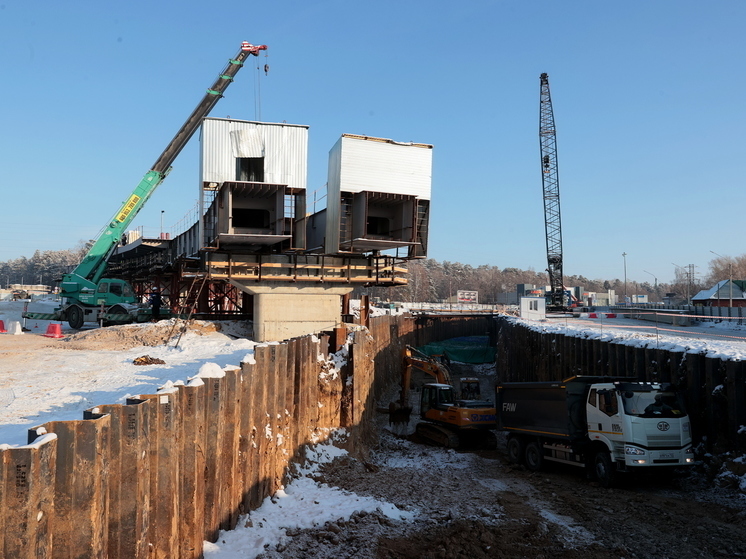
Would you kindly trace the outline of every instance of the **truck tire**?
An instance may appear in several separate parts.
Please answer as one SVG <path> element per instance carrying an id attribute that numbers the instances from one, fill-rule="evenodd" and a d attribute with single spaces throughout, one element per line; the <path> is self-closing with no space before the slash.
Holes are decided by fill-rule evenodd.
<path id="1" fill-rule="evenodd" d="M 519 464 L 523 463 L 524 457 L 524 451 L 525 451 L 523 439 L 518 436 L 513 435 L 509 436 L 506 444 L 507 448 L 508 461 L 515 464 Z"/>
<path id="2" fill-rule="evenodd" d="M 524 455 L 525 457 L 525 464 L 528 469 L 533 472 L 536 472 L 542 469 L 543 463 L 543 451 L 540 443 L 536 441 L 533 441 L 526 444 Z"/>
<path id="3" fill-rule="evenodd" d="M 609 452 L 605 450 L 600 450 L 595 455 L 593 459 L 593 473 L 595 478 L 601 486 L 607 488 L 612 486 L 616 479 L 616 472 L 615 467 L 611 459 Z"/>
<path id="4" fill-rule="evenodd" d="M 84 321 L 84 314 L 83 309 L 77 305 L 73 305 L 68 308 L 66 312 L 69 325 L 72 329 L 79 329 L 83 327 Z"/>

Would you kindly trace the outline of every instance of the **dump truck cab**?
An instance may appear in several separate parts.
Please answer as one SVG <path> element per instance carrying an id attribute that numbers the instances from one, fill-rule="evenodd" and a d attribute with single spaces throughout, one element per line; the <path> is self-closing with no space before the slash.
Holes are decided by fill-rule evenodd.
<path id="1" fill-rule="evenodd" d="M 668 384 L 634 382 L 594 384 L 589 387 L 586 405 L 588 436 L 591 441 L 600 441 L 609 449 L 613 460 L 629 467 L 687 464 L 693 461 L 692 457 L 680 456 L 683 447 L 691 448 L 691 426 L 682 399 Z"/>

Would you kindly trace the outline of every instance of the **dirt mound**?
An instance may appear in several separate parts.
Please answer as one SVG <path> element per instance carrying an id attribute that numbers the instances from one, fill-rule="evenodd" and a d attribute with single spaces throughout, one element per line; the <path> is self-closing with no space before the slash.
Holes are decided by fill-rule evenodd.
<path id="1" fill-rule="evenodd" d="M 232 338 L 251 338 L 251 324 L 245 321 L 191 321 L 185 324 L 182 320 L 176 323 L 172 320 L 164 320 L 154 323 L 132 324 L 89 329 L 71 334 L 59 339 L 49 338 L 35 334 L 13 335 L 0 335 L 0 356 L 5 356 L 25 354 L 31 355 L 36 351 L 48 349 L 55 350 L 124 350 L 140 346 L 152 347 L 164 344 L 178 337 L 182 330 L 202 335 L 206 335 L 215 332 L 220 332 Z"/>
<path id="2" fill-rule="evenodd" d="M 75 350 L 121 350 L 141 346 L 156 346 L 164 344 L 180 334 L 185 327 L 190 332 L 202 335 L 221 330 L 214 322 L 200 321 L 193 321 L 186 324 L 182 322 L 178 323 L 170 320 L 155 323 L 133 324 L 113 326 L 80 332 L 66 338 L 63 348 Z"/>

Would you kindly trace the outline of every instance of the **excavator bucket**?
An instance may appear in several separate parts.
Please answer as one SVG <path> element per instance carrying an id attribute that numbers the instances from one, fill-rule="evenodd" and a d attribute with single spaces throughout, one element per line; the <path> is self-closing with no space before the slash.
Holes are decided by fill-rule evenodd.
<path id="1" fill-rule="evenodd" d="M 405 425 L 409 423 L 410 418 L 412 411 L 412 407 L 403 406 L 396 402 L 392 402 L 389 406 L 389 425 Z"/>

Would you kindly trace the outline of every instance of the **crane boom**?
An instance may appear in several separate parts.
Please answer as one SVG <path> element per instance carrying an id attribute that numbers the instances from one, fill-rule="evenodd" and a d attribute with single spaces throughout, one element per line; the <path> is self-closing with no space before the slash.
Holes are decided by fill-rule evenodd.
<path id="1" fill-rule="evenodd" d="M 557 156 L 556 133 L 548 77 L 547 73 L 542 73 L 540 77 L 540 122 L 539 131 L 541 158 L 543 192 L 548 272 L 550 284 L 550 297 L 548 309 L 553 310 L 561 310 L 566 307 L 565 302 L 563 279 L 563 261 L 559 185 Z"/>
<path id="2" fill-rule="evenodd" d="M 203 118 L 207 116 L 235 76 L 245 60 L 251 55 L 258 56 L 259 51 L 268 49 L 266 45 L 253 45 L 244 41 L 237 55 L 231 59 L 190 116 L 128 198 L 119 209 L 91 247 L 84 258 L 71 274 L 67 274 L 63 279 L 62 289 L 64 296 L 66 288 L 72 292 L 78 291 L 81 283 L 89 282 L 95 284 L 102 278 L 106 268 L 108 259 L 126 229 L 156 189 L 163 181 L 167 175 L 173 162 L 199 127 Z"/>

